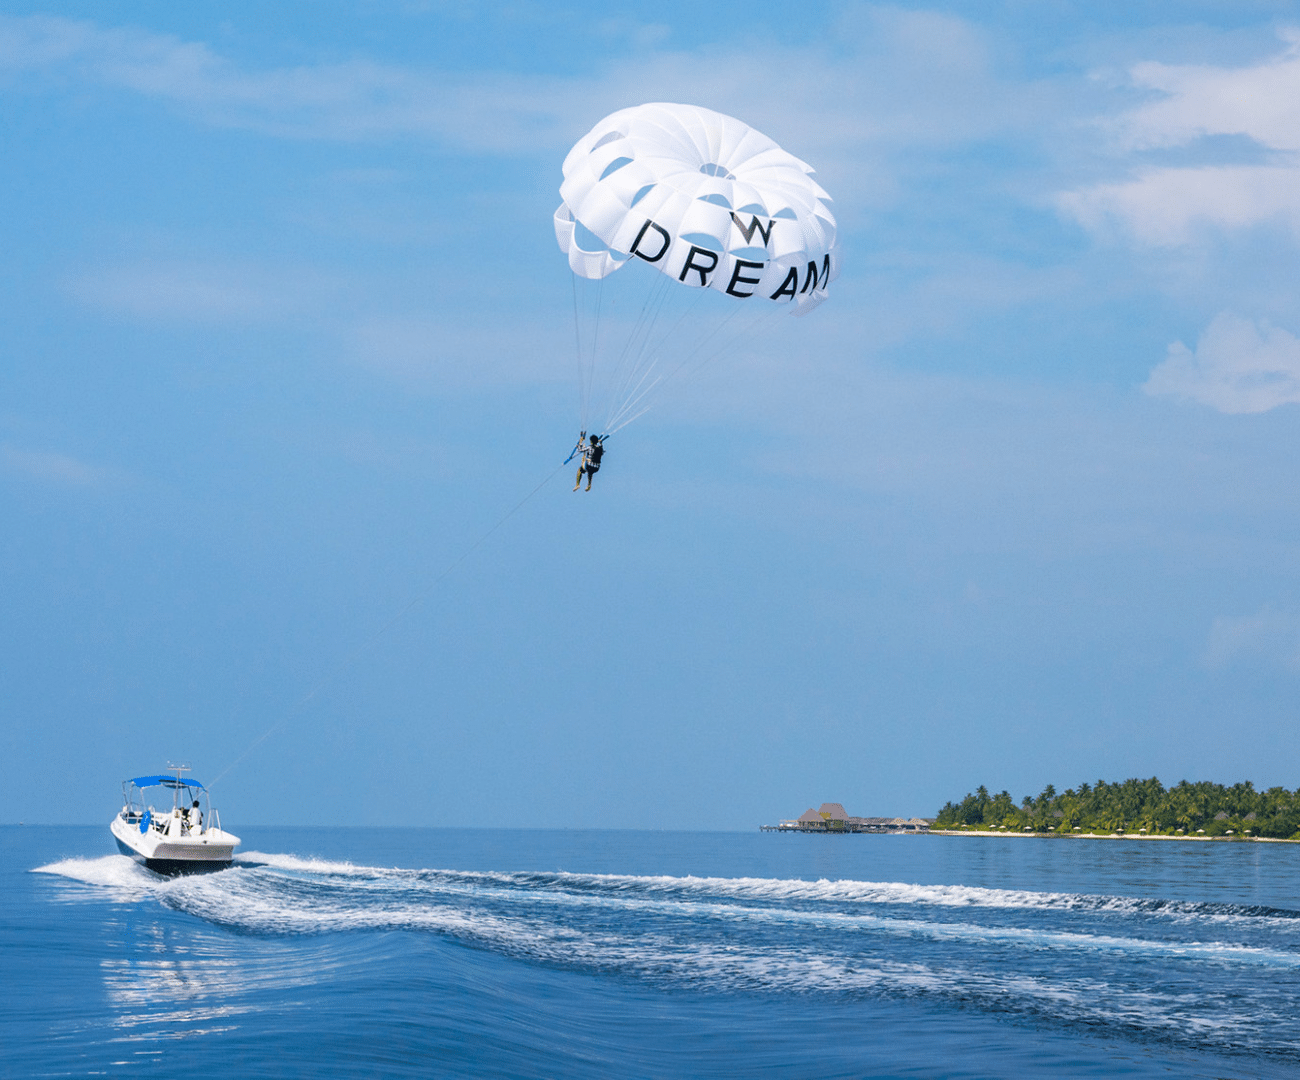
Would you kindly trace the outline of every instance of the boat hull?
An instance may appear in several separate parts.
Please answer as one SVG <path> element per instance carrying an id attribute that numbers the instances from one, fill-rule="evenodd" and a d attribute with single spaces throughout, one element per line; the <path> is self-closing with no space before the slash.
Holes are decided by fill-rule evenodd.
<path id="1" fill-rule="evenodd" d="M 170 837 L 151 829 L 141 833 L 137 827 L 118 817 L 112 821 L 110 828 L 120 852 L 143 863 L 149 870 L 168 875 L 208 872 L 228 868 L 232 862 L 234 849 L 239 842 L 238 837 L 218 829 L 207 829 L 201 834 Z"/>
<path id="2" fill-rule="evenodd" d="M 219 860 L 169 859 L 147 858 L 115 837 L 119 851 L 141 863 L 152 871 L 168 876 L 174 876 L 182 874 L 212 872 L 228 868 L 232 865 L 232 859 Z"/>

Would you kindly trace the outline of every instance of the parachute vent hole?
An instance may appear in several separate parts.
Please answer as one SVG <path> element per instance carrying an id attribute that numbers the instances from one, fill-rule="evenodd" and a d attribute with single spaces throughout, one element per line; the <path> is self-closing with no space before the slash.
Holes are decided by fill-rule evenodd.
<path id="1" fill-rule="evenodd" d="M 648 184 L 639 189 L 631 200 L 630 206 L 636 206 L 644 197 L 650 193 L 656 185 L 654 184 Z"/>
<path id="2" fill-rule="evenodd" d="M 794 220 L 798 220 L 796 212 L 791 207 L 786 207 L 773 214 L 772 217 L 779 219 Z"/>
<path id="3" fill-rule="evenodd" d="M 735 180 L 736 178 L 726 167 L 715 163 L 705 163 L 700 166 L 699 171 L 704 174 L 728 180 Z"/>
<path id="4" fill-rule="evenodd" d="M 579 250 L 590 253 L 595 253 L 609 250 L 608 245 L 595 234 L 588 229 L 579 221 L 575 219 L 574 226 L 574 240 Z"/>
<path id="5" fill-rule="evenodd" d="M 629 157 L 623 156 L 615 159 L 607 165 L 598 179 L 602 181 L 613 173 L 631 163 L 633 159 Z"/>
<path id="6" fill-rule="evenodd" d="M 704 233 L 683 233 L 680 238 L 688 243 L 700 248 L 711 251 L 721 252 L 725 250 L 723 244 L 717 237 Z"/>
<path id="7" fill-rule="evenodd" d="M 599 149 L 611 143 L 626 138 L 623 134 L 617 131 L 611 131 L 600 138 L 592 147 L 590 152 L 594 152 Z"/>
<path id="8" fill-rule="evenodd" d="M 737 213 L 743 213 L 754 214 L 763 217 L 768 216 L 766 208 L 756 203 L 752 203 L 738 208 Z"/>
<path id="9" fill-rule="evenodd" d="M 731 203 L 724 195 L 717 193 L 699 196 L 699 201 L 703 201 L 723 207 L 729 210 L 732 209 Z"/>

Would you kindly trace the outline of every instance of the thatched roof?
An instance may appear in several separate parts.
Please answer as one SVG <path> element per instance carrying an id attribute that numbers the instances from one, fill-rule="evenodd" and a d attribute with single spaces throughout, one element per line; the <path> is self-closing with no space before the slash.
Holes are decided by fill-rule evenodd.
<path id="1" fill-rule="evenodd" d="M 797 819 L 801 823 L 823 824 L 824 820 L 816 810 L 809 808 Z"/>
<path id="2" fill-rule="evenodd" d="M 821 805 L 818 812 L 823 819 L 834 821 L 847 821 L 849 816 L 841 804 L 828 802 Z"/>

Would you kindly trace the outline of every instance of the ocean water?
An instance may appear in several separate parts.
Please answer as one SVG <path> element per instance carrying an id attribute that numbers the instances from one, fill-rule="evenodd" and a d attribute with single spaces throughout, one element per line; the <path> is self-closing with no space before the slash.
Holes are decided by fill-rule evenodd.
<path id="1" fill-rule="evenodd" d="M 239 864 L 217 874 L 165 879 L 114 853 L 107 827 L 0 827 L 0 1075 L 172 1077 L 936 1077 L 1117 1076 L 1292 1077 L 1300 1075 L 1300 845 L 1076 840 L 594 831 L 236 828 L 245 841 Z"/>

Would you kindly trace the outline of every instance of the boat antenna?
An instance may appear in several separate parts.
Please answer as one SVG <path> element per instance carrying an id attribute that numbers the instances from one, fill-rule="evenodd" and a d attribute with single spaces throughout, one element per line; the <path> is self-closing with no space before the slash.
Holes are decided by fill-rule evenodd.
<path id="1" fill-rule="evenodd" d="M 192 767 L 188 762 L 182 763 L 177 763 L 168 761 L 168 770 L 176 772 L 176 783 L 173 787 L 173 810 L 177 809 L 179 797 L 179 789 L 182 782 L 182 773 L 192 771 Z"/>

